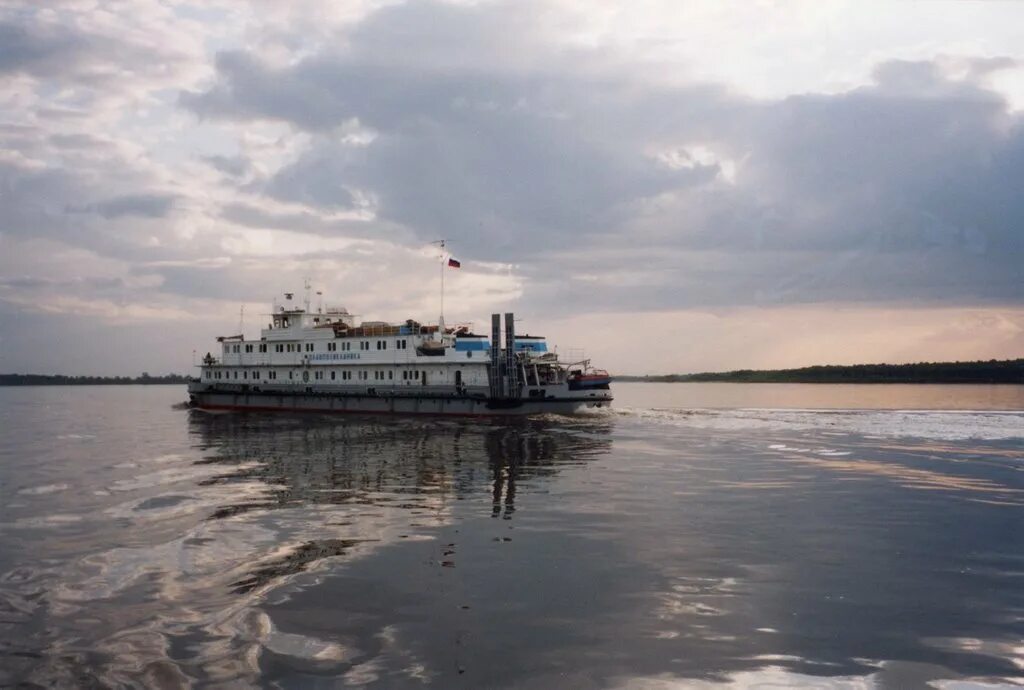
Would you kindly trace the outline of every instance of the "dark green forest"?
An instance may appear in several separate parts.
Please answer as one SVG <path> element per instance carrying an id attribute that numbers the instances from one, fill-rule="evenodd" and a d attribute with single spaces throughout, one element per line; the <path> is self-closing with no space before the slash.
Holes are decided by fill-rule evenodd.
<path id="1" fill-rule="evenodd" d="M 927 362 L 908 364 L 820 365 L 793 369 L 767 370 L 743 370 L 648 376 L 614 376 L 616 381 L 683 382 L 809 383 L 993 383 L 1024 384 L 1024 359 L 963 362 Z"/>
<path id="2" fill-rule="evenodd" d="M 147 385 L 170 384 L 184 384 L 189 381 L 189 377 L 177 374 L 170 374 L 158 376 L 152 376 L 144 372 L 140 376 L 134 377 L 121 376 L 115 377 L 50 375 L 27 374 L 0 374 L 0 386 L 74 385 Z"/>

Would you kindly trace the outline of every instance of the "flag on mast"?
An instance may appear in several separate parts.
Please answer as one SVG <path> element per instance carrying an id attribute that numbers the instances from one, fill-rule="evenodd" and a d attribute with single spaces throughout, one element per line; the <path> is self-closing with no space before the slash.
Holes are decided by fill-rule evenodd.
<path id="1" fill-rule="evenodd" d="M 455 268 L 460 268 L 462 263 L 453 257 L 449 257 L 447 263 L 448 267 Z"/>

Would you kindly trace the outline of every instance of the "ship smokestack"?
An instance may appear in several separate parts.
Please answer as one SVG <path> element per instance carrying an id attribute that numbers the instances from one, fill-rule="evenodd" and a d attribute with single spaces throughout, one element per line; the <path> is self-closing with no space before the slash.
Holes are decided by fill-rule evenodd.
<path id="1" fill-rule="evenodd" d="M 520 397 L 520 391 L 518 377 L 519 372 L 516 360 L 515 343 L 515 333 L 514 314 L 510 312 L 505 314 L 505 349 L 507 384 L 507 392 L 510 398 L 516 398 Z"/>
<path id="2" fill-rule="evenodd" d="M 491 317 L 491 329 L 490 362 L 489 372 L 490 394 L 493 399 L 499 399 L 503 397 L 503 375 L 501 363 L 501 319 L 500 314 L 494 313 Z"/>

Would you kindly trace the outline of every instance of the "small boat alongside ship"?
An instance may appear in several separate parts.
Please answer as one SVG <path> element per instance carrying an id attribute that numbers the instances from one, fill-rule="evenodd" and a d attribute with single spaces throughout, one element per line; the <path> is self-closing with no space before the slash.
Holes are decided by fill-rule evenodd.
<path id="1" fill-rule="evenodd" d="M 589 360 L 563 361 L 542 337 L 516 334 L 514 313 L 505 313 L 503 330 L 500 314 L 492 314 L 490 337 L 473 333 L 468 326 L 445 328 L 443 316 L 437 324 L 422 324 L 412 319 L 396 324 L 375 321 L 356 323 L 355 317 L 343 308 L 310 310 L 308 297 L 304 308 L 293 306 L 291 293 L 285 293 L 286 305 L 274 304 L 268 325 L 254 341 L 239 335 L 219 337 L 219 357 L 209 353 L 202 360 L 199 377 L 189 384 L 190 405 L 199 409 L 457 415 L 525 415 L 541 413 L 572 414 L 584 409 L 608 406 L 613 400 L 608 372 L 592 368 Z"/>

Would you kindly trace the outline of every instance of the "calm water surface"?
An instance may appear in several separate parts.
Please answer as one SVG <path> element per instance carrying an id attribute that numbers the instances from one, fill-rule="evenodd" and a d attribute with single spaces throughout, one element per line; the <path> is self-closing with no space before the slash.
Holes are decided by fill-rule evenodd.
<path id="1" fill-rule="evenodd" d="M 681 687 L 977 688 L 1024 685 L 1024 386 L 793 386 L 718 384 L 619 384 L 616 409 L 578 418 L 546 417 L 515 422 L 197 413 L 173 406 L 186 396 L 179 386 L 0 388 L 0 685 L 147 686 L 614 688 Z"/>

